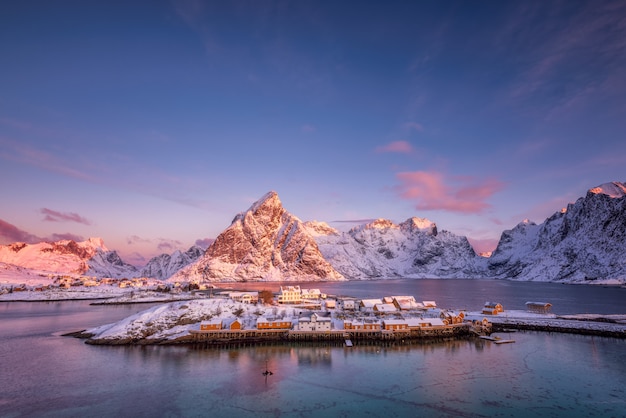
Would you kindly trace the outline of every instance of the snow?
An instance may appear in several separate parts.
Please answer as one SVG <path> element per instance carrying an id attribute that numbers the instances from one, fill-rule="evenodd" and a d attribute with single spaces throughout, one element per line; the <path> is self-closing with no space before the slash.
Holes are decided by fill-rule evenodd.
<path id="1" fill-rule="evenodd" d="M 619 182 L 612 182 L 608 183 L 605 183 L 589 190 L 590 193 L 599 194 L 603 194 L 607 195 L 612 198 L 620 198 L 626 195 L 626 184 Z"/>
<path id="2" fill-rule="evenodd" d="M 229 299 L 217 298 L 212 298 L 170 303 L 150 308 L 112 324 L 108 324 L 85 331 L 86 334 L 93 334 L 92 339 L 113 341 L 118 340 L 133 340 L 144 339 L 150 341 L 171 340 L 188 335 L 189 329 L 199 329 L 200 322 L 215 319 L 228 319 L 239 315 L 245 328 L 253 328 L 258 317 L 294 318 L 300 310 L 294 307 L 279 307 L 266 305 L 262 306 L 235 302 Z"/>

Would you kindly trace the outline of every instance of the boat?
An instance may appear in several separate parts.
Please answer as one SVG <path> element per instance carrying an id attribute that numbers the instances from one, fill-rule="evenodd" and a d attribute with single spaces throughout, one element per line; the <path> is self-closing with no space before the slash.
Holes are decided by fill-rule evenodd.
<path id="1" fill-rule="evenodd" d="M 480 336 L 481 339 L 483 339 L 494 342 L 494 343 L 499 344 L 514 343 L 515 341 L 516 340 L 506 339 L 507 340 L 500 338 L 502 337 L 497 336 L 491 337 L 493 336 Z"/>

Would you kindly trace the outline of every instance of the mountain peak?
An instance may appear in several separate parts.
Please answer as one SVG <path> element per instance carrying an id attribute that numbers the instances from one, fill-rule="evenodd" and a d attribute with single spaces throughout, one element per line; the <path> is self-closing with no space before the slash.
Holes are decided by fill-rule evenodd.
<path id="1" fill-rule="evenodd" d="M 608 182 L 610 183 L 605 183 L 593 188 L 589 190 L 589 193 L 594 194 L 603 194 L 607 195 L 612 198 L 620 198 L 626 195 L 626 184 L 619 182 Z"/>

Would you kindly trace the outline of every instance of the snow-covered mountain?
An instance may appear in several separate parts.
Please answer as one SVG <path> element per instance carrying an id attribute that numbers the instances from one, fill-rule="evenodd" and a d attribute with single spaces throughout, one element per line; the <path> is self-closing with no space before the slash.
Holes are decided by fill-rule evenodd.
<path id="1" fill-rule="evenodd" d="M 171 281 L 186 280 L 201 281 L 287 281 L 341 280 L 345 279 L 322 256 L 315 241 L 299 219 L 285 210 L 276 192 L 272 192 L 266 194 L 246 211 L 237 215 L 229 227 L 219 235 L 199 260 L 181 270 L 169 279 Z"/>
<path id="2" fill-rule="evenodd" d="M 164 280 L 173 275 L 184 267 L 192 263 L 201 257 L 205 251 L 200 247 L 194 245 L 186 251 L 182 252 L 179 250 L 174 251 L 171 255 L 167 254 L 163 254 L 154 257 L 139 271 L 139 277 L 146 277 Z"/>
<path id="3" fill-rule="evenodd" d="M 90 238 L 86 241 L 78 242 L 71 240 L 63 240 L 52 242 L 43 242 L 34 244 L 16 243 L 5 245 L 0 245 L 0 262 L 14 265 L 19 267 L 43 272 L 80 274 L 99 277 L 135 277 L 137 270 L 134 266 L 124 263 L 119 257 L 115 251 L 109 251 L 101 238 Z"/>
<path id="4" fill-rule="evenodd" d="M 447 231 L 438 231 L 436 224 L 426 219 L 413 217 L 398 225 L 389 220 L 381 219 L 354 228 L 347 232 L 341 233 L 322 222 L 309 222 L 305 224 L 310 234 L 314 236 L 322 254 L 331 265 L 348 279 L 368 279 L 402 277 L 413 278 L 441 277 L 446 278 L 460 278 L 477 277 L 476 262 L 478 257 L 466 238 Z"/>
<path id="5" fill-rule="evenodd" d="M 613 279 L 619 282 L 626 282 L 626 258 L 624 254 L 626 247 L 626 184 L 618 182 L 612 182 L 590 189 L 585 196 L 548 218 L 540 226 L 526 220 L 512 229 L 503 232 L 498 246 L 490 258 L 486 259 L 487 275 L 492 277 L 524 280 L 578 282 Z"/>

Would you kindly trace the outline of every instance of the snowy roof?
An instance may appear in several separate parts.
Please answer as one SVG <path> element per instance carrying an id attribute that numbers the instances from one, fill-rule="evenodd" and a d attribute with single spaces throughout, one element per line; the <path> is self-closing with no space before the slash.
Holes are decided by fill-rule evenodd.
<path id="1" fill-rule="evenodd" d="M 383 302 L 382 299 L 362 299 L 361 301 L 361 305 L 368 308 L 373 308 L 375 305 L 384 303 Z"/>
<path id="2" fill-rule="evenodd" d="M 535 306 L 543 306 L 545 307 L 552 306 L 552 304 L 547 302 L 530 302 L 530 301 L 525 303 L 526 305 Z"/>
<path id="3" fill-rule="evenodd" d="M 374 307 L 374 309 L 380 312 L 395 312 L 397 311 L 397 307 L 396 309 L 395 305 L 386 303 L 381 303 L 383 304 L 376 304 Z"/>

